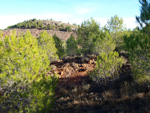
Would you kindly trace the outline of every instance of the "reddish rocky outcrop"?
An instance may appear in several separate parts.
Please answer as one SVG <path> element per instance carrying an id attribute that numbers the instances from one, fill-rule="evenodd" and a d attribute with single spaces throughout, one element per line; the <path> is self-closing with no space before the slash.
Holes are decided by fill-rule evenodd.
<path id="1" fill-rule="evenodd" d="M 51 68 L 52 68 L 48 74 L 52 76 L 54 75 L 52 74 L 57 74 L 59 77 L 59 84 L 64 85 L 62 84 L 66 85 L 64 84 L 68 84 L 72 83 L 70 84 L 76 83 L 74 84 L 78 83 L 77 84 L 83 80 L 84 77 L 85 79 L 89 77 L 88 74 L 89 72 L 93 70 L 96 65 L 96 62 L 95 61 L 97 57 L 95 56 L 97 55 L 92 55 L 94 56 L 88 56 L 84 57 L 78 56 L 71 57 L 67 57 L 61 60 L 57 61 L 51 63 Z"/>

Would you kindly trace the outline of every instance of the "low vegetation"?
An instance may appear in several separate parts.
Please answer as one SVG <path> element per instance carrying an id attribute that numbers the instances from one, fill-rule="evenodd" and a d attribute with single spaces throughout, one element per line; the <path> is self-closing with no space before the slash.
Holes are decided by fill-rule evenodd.
<path id="1" fill-rule="evenodd" d="M 79 52 L 78 48 L 77 43 L 74 37 L 71 35 L 71 36 L 66 42 L 67 45 L 66 50 L 68 56 L 75 55 L 77 55 Z"/>
<path id="2" fill-rule="evenodd" d="M 42 50 L 46 50 L 47 51 L 47 55 L 49 59 L 49 61 L 58 60 L 59 56 L 57 55 L 57 51 L 58 51 L 55 45 L 55 41 L 54 41 L 53 37 L 49 36 L 47 32 L 45 31 L 43 32 L 41 32 L 39 37 L 37 38 L 38 42 L 38 43 L 40 46 Z"/>
<path id="3" fill-rule="evenodd" d="M 150 46 L 149 13 L 150 3 L 146 0 L 140 0 L 141 6 L 141 15 L 137 19 L 141 26 L 132 30 L 127 30 L 123 25 L 123 19 L 116 15 L 111 18 L 104 27 L 100 27 L 98 23 L 92 18 L 83 22 L 76 31 L 77 35 L 77 39 L 72 36 L 65 42 L 62 42 L 56 35 L 50 36 L 46 31 L 42 32 L 36 39 L 28 30 L 25 35 L 16 36 L 14 30 L 10 36 L 3 36 L 2 32 L 0 32 L 0 96 L 0 111 L 5 112 L 69 112 L 73 109 L 80 112 L 136 112 L 150 112 L 149 100 L 150 94 L 149 95 L 150 73 Z M 33 19 L 31 20 L 8 27 L 8 29 L 13 28 L 23 28 L 56 29 L 68 31 L 72 30 L 70 26 L 59 25 L 55 23 L 55 25 L 47 24 L 46 25 L 40 20 Z M 79 77 L 80 74 L 80 83 L 78 83 L 74 76 Z M 81 78 L 84 75 L 86 79 Z M 54 101 L 54 95 L 57 101 Z M 54 64 L 56 65 L 50 65 L 50 63 Z M 64 69 L 66 74 L 64 76 Z M 50 70 L 52 67 L 52 73 Z M 55 96 L 55 90 L 57 95 Z"/>
<path id="4" fill-rule="evenodd" d="M 118 74 L 119 70 L 122 66 L 124 62 L 124 59 L 123 58 L 119 58 L 119 54 L 116 52 L 109 52 L 111 53 L 106 54 L 108 53 L 102 53 L 98 56 L 96 64 L 96 67 L 93 72 L 92 71 L 89 75 L 92 79 L 94 81 L 98 84 L 105 84 L 110 80 L 112 79 L 113 81 L 115 78 L 119 78 L 115 76 L 119 75 Z"/>
<path id="5" fill-rule="evenodd" d="M 66 55 L 65 50 L 64 43 L 66 42 L 64 42 L 57 37 L 56 35 L 57 34 L 53 35 L 54 43 L 55 41 L 55 46 L 57 50 L 57 52 L 56 52 L 60 59 L 61 58 L 62 58 Z"/>
<path id="6" fill-rule="evenodd" d="M 28 31 L 24 36 L 16 37 L 15 34 L 15 30 L 11 35 L 0 39 L 0 71 L 0 87 L 3 89 L 0 89 L 1 93 L 0 98 L 1 102 L 0 107 L 2 112 L 38 112 L 47 111 L 52 107 L 54 100 L 53 95 L 54 97 L 54 90 L 56 86 L 57 81 L 57 77 L 46 76 L 47 71 L 49 70 L 49 66 L 50 62 L 48 58 L 47 51 L 47 49 L 42 49 L 42 45 L 38 44 L 38 40 L 34 37 Z"/>

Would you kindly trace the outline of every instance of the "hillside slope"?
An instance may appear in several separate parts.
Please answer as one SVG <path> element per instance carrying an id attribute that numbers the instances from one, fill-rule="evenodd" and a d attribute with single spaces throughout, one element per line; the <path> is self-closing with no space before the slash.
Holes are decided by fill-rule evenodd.
<path id="1" fill-rule="evenodd" d="M 19 28 L 26 29 L 30 29 L 35 28 L 45 30 L 52 30 L 65 31 L 69 32 L 74 31 L 76 31 L 78 27 L 78 26 L 74 24 L 75 25 L 72 25 L 68 23 L 64 23 L 60 21 L 59 22 L 57 21 L 51 20 L 53 19 L 49 20 L 44 20 L 30 19 L 31 20 L 24 21 L 11 26 L 8 26 L 7 29 Z"/>
<path id="2" fill-rule="evenodd" d="M 40 32 L 47 31 L 47 33 L 51 35 L 52 37 L 55 33 L 57 37 L 58 36 L 62 41 L 66 41 L 71 35 L 72 33 L 75 38 L 77 37 L 77 36 L 75 32 L 70 32 L 62 31 L 50 30 L 46 30 L 32 29 L 21 29 L 15 28 L 15 29 L 17 33 L 17 35 L 21 34 L 25 34 L 27 30 L 29 30 L 33 36 L 38 37 L 40 33 Z M 3 32 L 4 36 L 2 37 L 5 37 L 5 35 L 10 35 L 11 33 L 11 31 L 15 30 L 13 29 L 7 29 L 9 30 L 4 30 Z"/>
<path id="3" fill-rule="evenodd" d="M 48 20 L 44 20 L 30 19 L 31 20 L 24 21 L 11 26 L 9 26 L 2 32 L 4 32 L 4 36 L 6 35 L 10 35 L 12 30 L 16 29 L 17 35 L 21 34 L 25 34 L 26 31 L 29 30 L 33 36 L 38 37 L 40 33 L 41 32 L 45 30 L 52 36 L 55 34 L 63 41 L 66 41 L 71 35 L 72 34 L 76 39 L 77 35 L 76 37 L 76 32 L 78 28 L 78 26 L 76 25 L 72 25 L 68 23 L 64 23 L 60 21 L 59 22 L 57 21 L 51 20 L 53 19 Z"/>

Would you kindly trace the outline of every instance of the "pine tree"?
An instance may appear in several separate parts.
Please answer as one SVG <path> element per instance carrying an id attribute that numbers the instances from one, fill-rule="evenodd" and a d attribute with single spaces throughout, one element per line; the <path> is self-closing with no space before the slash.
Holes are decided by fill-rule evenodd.
<path id="1" fill-rule="evenodd" d="M 129 60 L 132 65 L 133 69 L 133 77 L 134 77 L 136 81 L 140 82 L 144 82 L 149 81 L 150 83 L 150 70 L 149 72 L 150 68 L 150 37 L 139 31 L 135 33 L 134 33 L 129 36 L 124 36 L 124 45 L 125 43 L 124 47 L 126 51 L 127 51 L 129 56 Z"/>
<path id="2" fill-rule="evenodd" d="M 92 80 L 98 84 L 105 84 L 109 81 L 107 80 L 113 80 L 117 78 L 118 72 L 120 68 L 120 66 L 121 68 L 124 62 L 123 58 L 120 58 L 118 53 L 116 52 L 111 51 L 111 52 L 107 54 L 108 53 L 104 53 L 104 52 L 99 55 L 96 62 L 96 67 L 89 75 L 92 79 Z"/>
<path id="3" fill-rule="evenodd" d="M 67 55 L 75 55 L 79 52 L 78 51 L 77 43 L 74 37 L 73 36 L 72 34 L 70 38 L 67 38 L 69 39 L 65 42 L 67 43 L 67 49 L 66 47 L 67 51 L 66 49 Z"/>
<path id="4" fill-rule="evenodd" d="M 65 53 L 65 50 L 63 46 L 63 42 L 55 35 L 57 34 L 53 35 L 53 38 L 55 43 L 56 49 L 57 47 L 57 52 L 56 52 L 59 57 L 60 58 L 64 57 Z"/>
<path id="5" fill-rule="evenodd" d="M 57 52 L 57 48 L 55 46 L 55 41 L 52 36 L 48 35 L 49 34 L 45 31 L 42 31 L 44 32 L 41 32 L 39 37 L 37 38 L 38 40 L 38 42 L 42 49 L 47 51 L 47 55 L 48 55 L 50 61 L 57 60 L 58 58 Z"/>
<path id="6" fill-rule="evenodd" d="M 54 90 L 56 86 L 57 80 L 58 79 L 54 77 L 52 80 L 51 76 L 46 76 L 47 72 L 48 70 L 49 72 L 49 62 L 46 50 L 41 49 L 38 44 L 37 38 L 33 37 L 30 32 L 28 32 L 24 35 L 17 37 L 15 31 L 13 31 L 11 35 L 7 36 L 3 39 L 0 39 L 0 86 L 0 90 L 4 90 L 4 95 L 0 95 L 1 104 L 0 108 L 2 113 L 3 112 L 27 112 L 31 113 L 36 112 L 48 112 L 52 106 L 52 105 L 54 101 L 53 95 L 54 97 Z"/>
<path id="7" fill-rule="evenodd" d="M 98 33 L 99 35 L 99 25 L 94 21 L 96 20 L 93 19 L 85 21 L 80 25 L 82 26 L 78 28 L 77 35 L 78 36 L 77 39 L 78 44 L 81 46 L 81 51 L 84 55 L 89 54 L 91 54 L 93 51 L 93 38 L 95 38 Z"/>
<path id="8" fill-rule="evenodd" d="M 93 52 L 100 55 L 101 53 L 105 53 L 108 54 L 113 51 L 114 51 L 116 46 L 115 42 L 111 36 L 108 32 L 109 31 L 102 32 L 102 30 L 100 34 L 99 32 L 99 36 L 98 34 L 94 39 L 93 46 Z"/>
<path id="9" fill-rule="evenodd" d="M 150 1 L 146 0 L 139 0 L 139 1 L 141 5 L 141 9 L 140 12 L 141 10 L 140 16 L 136 16 L 136 20 L 138 21 L 141 26 L 142 27 L 146 26 L 144 25 L 149 26 L 150 14 Z"/>
<path id="10" fill-rule="evenodd" d="M 122 33 L 125 27 L 123 25 L 123 19 L 118 17 L 116 14 L 115 16 L 111 17 L 111 19 L 107 21 L 106 30 L 107 28 L 109 32 L 115 42 L 116 42 L 117 46 L 118 46 L 121 41 L 121 39 L 119 35 L 121 34 L 121 31 Z"/>
<path id="11" fill-rule="evenodd" d="M 141 29 L 139 30 L 134 31 L 130 36 L 124 36 L 124 47 L 127 52 L 128 52 L 129 56 L 129 61 L 131 62 L 133 69 L 133 75 L 136 81 L 141 82 L 150 82 L 150 49 L 150 28 L 149 24 L 150 18 L 150 2 L 147 0 L 139 0 L 139 1 L 141 5 L 140 16 L 135 17 L 141 26 Z"/>

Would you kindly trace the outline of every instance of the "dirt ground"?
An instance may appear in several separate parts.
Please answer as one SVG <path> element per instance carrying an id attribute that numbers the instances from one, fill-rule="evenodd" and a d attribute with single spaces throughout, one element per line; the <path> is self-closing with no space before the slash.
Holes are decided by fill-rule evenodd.
<path id="1" fill-rule="evenodd" d="M 56 100 L 53 109 L 49 112 L 52 113 L 149 113 L 150 109 L 150 103 L 149 105 L 150 97 L 149 93 L 144 93 L 144 91 L 139 91 L 136 89 L 136 85 L 133 81 L 131 69 L 130 65 L 128 62 L 121 68 L 120 75 L 115 80 L 111 80 L 109 81 L 104 85 L 103 83 L 99 85 L 95 84 L 90 78 L 89 75 L 88 77 L 89 72 L 93 70 L 96 64 L 95 63 L 96 56 L 88 57 L 90 56 L 82 58 L 80 57 L 72 57 L 64 59 L 58 62 L 55 62 L 51 64 L 52 68 L 51 72 L 49 72 L 49 74 L 56 73 L 59 75 L 59 82 L 56 90 L 56 94 L 55 98 Z"/>

